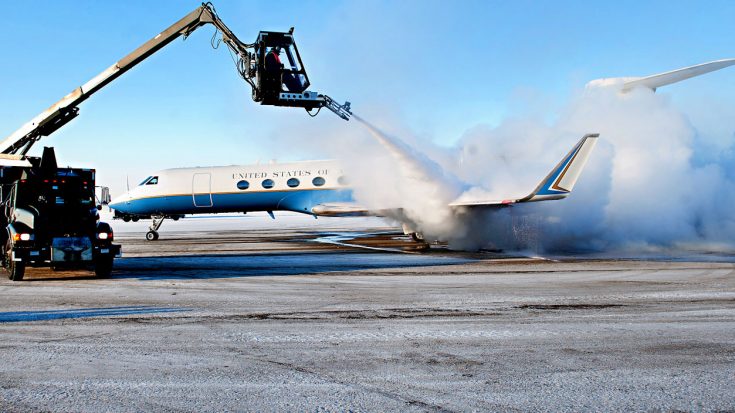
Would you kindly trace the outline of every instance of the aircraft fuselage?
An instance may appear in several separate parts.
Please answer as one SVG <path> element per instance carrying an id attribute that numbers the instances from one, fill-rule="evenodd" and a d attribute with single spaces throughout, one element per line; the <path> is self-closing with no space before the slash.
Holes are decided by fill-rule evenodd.
<path id="1" fill-rule="evenodd" d="M 289 211 L 312 214 L 311 207 L 326 202 L 346 202 L 352 200 L 352 191 L 347 187 L 339 164 L 334 161 L 305 161 L 291 163 L 238 166 L 178 168 L 159 171 L 147 178 L 136 187 L 111 202 L 110 207 L 119 213 L 134 216 L 169 216 L 189 214 L 264 211 Z"/>

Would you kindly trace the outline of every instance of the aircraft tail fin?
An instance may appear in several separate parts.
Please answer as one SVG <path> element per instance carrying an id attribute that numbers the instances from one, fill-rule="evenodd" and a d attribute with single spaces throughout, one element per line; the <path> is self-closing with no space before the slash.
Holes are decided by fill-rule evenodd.
<path id="1" fill-rule="evenodd" d="M 517 201 L 518 202 L 530 202 L 546 200 L 561 199 L 566 198 L 572 191 L 597 141 L 599 134 L 586 134 L 574 147 L 541 182 L 531 194 Z"/>

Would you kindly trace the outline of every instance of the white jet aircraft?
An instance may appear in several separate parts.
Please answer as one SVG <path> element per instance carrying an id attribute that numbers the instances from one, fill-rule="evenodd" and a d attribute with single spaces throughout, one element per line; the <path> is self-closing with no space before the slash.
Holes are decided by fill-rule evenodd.
<path id="1" fill-rule="evenodd" d="M 349 187 L 338 162 L 327 160 L 265 165 L 183 168 L 158 171 L 147 178 L 139 185 L 111 202 L 110 207 L 115 210 L 115 217 L 127 221 L 151 217 L 153 221 L 146 235 L 147 240 L 158 240 L 158 230 L 165 218 L 178 219 L 187 214 L 201 214 L 266 211 L 273 217 L 273 211 L 292 211 L 316 216 L 341 216 L 386 215 L 387 210 L 370 210 L 353 202 L 352 191 Z M 511 204 L 562 199 L 570 194 L 598 138 L 594 133 L 583 137 L 574 147 L 527 197 L 497 201 L 457 201 L 450 203 L 449 207 L 464 212 L 477 208 L 502 208 Z M 727 67 L 735 64 L 735 59 L 724 59 L 645 77 L 600 79 L 589 82 L 586 87 L 618 87 L 623 94 L 637 87 L 644 87 L 655 91 L 657 88 Z M 404 225 L 406 232 L 413 231 Z"/>
<path id="2" fill-rule="evenodd" d="M 345 216 L 384 215 L 385 210 L 371 211 L 353 202 L 352 193 L 337 161 L 325 160 L 281 164 L 167 169 L 155 173 L 144 180 L 136 187 L 111 202 L 110 207 L 115 210 L 115 217 L 127 221 L 150 217 L 154 221 L 145 237 L 149 240 L 155 240 L 159 237 L 157 231 L 165 218 L 177 219 L 186 214 L 247 212 L 256 211 L 291 211 L 317 216 Z M 591 134 L 583 137 L 552 171 L 541 182 L 534 191 L 524 198 L 494 201 L 455 202 L 450 204 L 451 208 L 501 207 L 518 203 L 563 199 L 570 194 L 597 140 L 598 135 Z"/>

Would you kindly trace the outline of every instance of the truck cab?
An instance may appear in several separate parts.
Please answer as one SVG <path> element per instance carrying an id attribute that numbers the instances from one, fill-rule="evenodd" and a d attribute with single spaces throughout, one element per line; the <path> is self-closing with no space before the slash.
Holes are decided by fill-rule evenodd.
<path id="1" fill-rule="evenodd" d="M 60 269 L 93 269 L 98 277 L 110 276 L 114 258 L 120 255 L 120 245 L 113 245 L 114 234 L 109 224 L 100 222 L 95 195 L 95 169 L 59 168 L 48 158 L 54 156 L 52 148 L 45 148 L 43 160 L 32 162 L 32 167 L 3 167 L 1 171 L 3 210 L 0 220 L 5 230 L 0 232 L 1 260 L 11 280 L 22 280 L 26 266 L 47 266 Z"/>

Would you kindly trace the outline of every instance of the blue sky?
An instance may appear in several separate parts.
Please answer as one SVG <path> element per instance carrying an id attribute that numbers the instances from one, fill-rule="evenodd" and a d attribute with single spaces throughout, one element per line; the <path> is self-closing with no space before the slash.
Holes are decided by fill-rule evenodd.
<path id="1" fill-rule="evenodd" d="M 350 100 L 356 113 L 385 114 L 424 139 L 449 146 L 469 128 L 479 123 L 496 124 L 506 118 L 531 111 L 553 116 L 575 90 L 594 78 L 646 75 L 716 59 L 735 57 L 735 1 L 617 1 L 613 2 L 371 1 L 219 1 L 214 3 L 222 19 L 244 41 L 253 41 L 259 30 L 286 30 L 295 25 L 297 41 L 314 89 L 340 100 Z M 44 145 L 55 146 L 61 163 L 98 168 L 100 183 L 119 191 L 127 173 L 133 183 L 149 172 L 166 167 L 253 163 L 260 159 L 299 160 L 319 155 L 319 136 L 303 136 L 314 141 L 315 150 L 309 153 L 289 152 L 276 137 L 286 124 L 289 130 L 354 127 L 325 112 L 312 120 L 302 110 L 262 107 L 251 101 L 249 87 L 237 76 L 227 51 L 210 48 L 211 27 L 203 27 L 185 41 L 177 40 L 85 102 L 78 119 L 36 145 L 35 153 Z M 7 136 L 29 119 L 198 6 L 197 1 L 1 1 L 5 20 L 0 30 L 3 59 L 0 68 L 0 135 Z M 697 105 L 704 98 L 721 102 L 716 112 L 726 113 L 735 107 L 735 70 L 731 68 L 670 88 L 671 97 L 694 117 L 711 118 L 713 111 Z"/>

